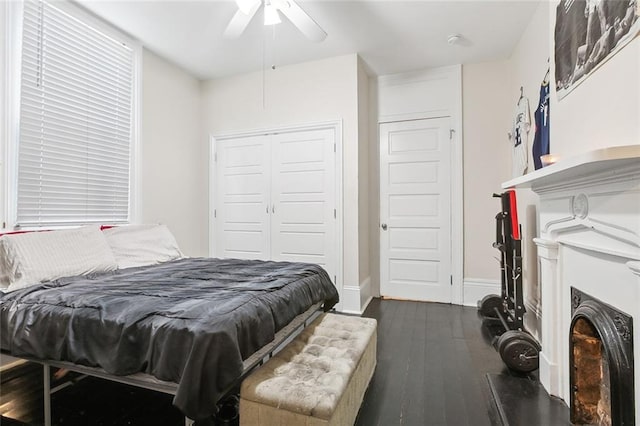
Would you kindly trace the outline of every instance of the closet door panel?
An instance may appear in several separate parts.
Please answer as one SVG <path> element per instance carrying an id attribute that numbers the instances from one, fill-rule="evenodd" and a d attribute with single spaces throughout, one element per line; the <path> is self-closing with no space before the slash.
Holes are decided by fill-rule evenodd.
<path id="1" fill-rule="evenodd" d="M 272 186 L 271 199 L 272 207 L 271 230 L 271 254 L 273 260 L 317 263 L 324 267 L 333 280 L 335 272 L 335 169 L 334 134 L 332 130 L 317 130 L 272 135 Z"/>
<path id="2" fill-rule="evenodd" d="M 215 190 L 216 206 L 215 237 L 216 257 L 223 257 L 266 260 L 270 258 L 270 213 L 268 209 L 270 205 L 270 146 L 268 136 L 258 136 L 221 141 L 216 144 L 216 168 Z"/>

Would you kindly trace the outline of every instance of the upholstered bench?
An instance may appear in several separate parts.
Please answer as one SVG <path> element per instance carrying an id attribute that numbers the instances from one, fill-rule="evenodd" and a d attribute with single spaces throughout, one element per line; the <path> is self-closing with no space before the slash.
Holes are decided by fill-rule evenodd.
<path id="1" fill-rule="evenodd" d="M 332 314 L 323 314 L 282 350 L 242 382 L 240 397 L 240 425 L 338 425 L 342 426 L 354 423 L 365 393 L 376 366 L 376 320 L 371 319 Z"/>

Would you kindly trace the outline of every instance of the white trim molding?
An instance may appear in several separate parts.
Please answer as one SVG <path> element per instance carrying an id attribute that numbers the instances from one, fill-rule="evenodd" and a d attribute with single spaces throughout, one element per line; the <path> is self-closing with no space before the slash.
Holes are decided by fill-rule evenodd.
<path id="1" fill-rule="evenodd" d="M 361 313 L 363 313 L 373 298 L 372 293 L 371 277 L 368 277 L 360 283 L 360 309 Z"/>
<path id="2" fill-rule="evenodd" d="M 2 80 L 3 88 L 0 98 L 3 111 L 0 136 L 3 176 L 0 205 L 2 206 L 2 223 L 0 223 L 0 229 L 9 230 L 14 222 L 15 210 L 11 197 L 13 190 L 17 184 L 17 174 L 15 169 L 17 158 L 16 142 L 18 138 L 20 99 L 20 82 L 22 41 L 21 37 L 22 31 L 22 22 L 23 4 L 19 2 L 4 2 L 0 7 L 4 7 L 5 41 L 3 48 L 3 68 L 4 76 Z"/>
<path id="3" fill-rule="evenodd" d="M 542 313 L 540 303 L 540 301 L 526 299 L 525 302 L 526 313 L 529 314 L 533 315 L 538 319 L 542 318 Z"/>
<path id="4" fill-rule="evenodd" d="M 357 286 L 345 285 L 342 290 L 341 301 L 341 309 L 335 308 L 343 313 L 361 315 L 362 312 L 361 307 L 361 287 Z"/>
<path id="5" fill-rule="evenodd" d="M 143 73 L 143 48 L 141 43 L 134 40 L 129 40 L 130 46 L 134 52 L 134 75 L 132 123 L 132 136 L 130 150 L 130 170 L 129 183 L 130 193 L 129 216 L 129 222 L 134 224 L 141 223 L 143 218 L 142 187 L 142 141 L 143 133 L 142 135 Z"/>
<path id="6" fill-rule="evenodd" d="M 560 287 L 557 283 L 559 244 L 554 241 L 543 238 L 534 238 L 533 240 L 537 247 L 539 261 L 541 289 L 541 305 L 546 306 L 545 315 L 540 317 L 541 344 L 539 377 L 542 384 L 551 395 L 561 395 L 561 383 L 558 371 L 561 355 L 559 348 L 553 343 L 559 339 L 560 330 L 555 326 L 562 323 L 560 302 L 562 298 L 562 293 Z"/>
<path id="7" fill-rule="evenodd" d="M 463 291 L 463 300 L 461 304 L 465 306 L 471 306 L 476 307 L 478 302 L 488 295 L 492 294 L 501 295 L 501 285 L 499 280 L 472 278 L 464 278 Z"/>
<path id="8" fill-rule="evenodd" d="M 343 286 L 342 305 L 342 309 L 336 309 L 343 313 L 357 315 L 362 315 L 373 298 L 371 291 L 371 278 L 368 277 L 360 283 L 359 286 Z"/>
<path id="9" fill-rule="evenodd" d="M 454 88 L 452 112 L 451 116 L 453 133 L 451 143 L 452 166 L 451 173 L 451 246 L 452 304 L 464 304 L 464 285 L 463 281 L 464 259 L 464 248 L 463 244 L 464 238 L 463 213 L 463 133 L 462 116 L 463 112 L 462 101 L 462 65 L 456 65 L 448 68 L 454 82 Z"/>
<path id="10" fill-rule="evenodd" d="M 465 289 L 463 273 L 463 146 L 462 105 L 462 65 L 454 65 L 406 73 L 378 76 L 377 83 L 378 124 L 392 122 L 423 119 L 450 117 L 452 134 L 451 139 L 451 275 L 452 280 L 451 293 L 451 304 L 465 305 Z"/>
<path id="11" fill-rule="evenodd" d="M 450 86 L 451 81 L 460 87 L 461 94 L 461 65 L 448 66 L 404 73 L 384 75 L 377 78 L 378 84 L 379 107 L 378 122 L 380 123 L 443 117 L 450 116 L 456 113 L 458 100 L 451 98 L 442 98 L 448 96 L 455 95 L 458 90 Z"/>

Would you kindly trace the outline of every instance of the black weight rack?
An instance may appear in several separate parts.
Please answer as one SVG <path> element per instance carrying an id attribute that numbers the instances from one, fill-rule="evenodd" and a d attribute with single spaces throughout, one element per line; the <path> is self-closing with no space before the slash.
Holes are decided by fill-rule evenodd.
<path id="1" fill-rule="evenodd" d="M 500 194 L 493 194 L 494 197 L 501 199 L 501 210 L 496 216 L 496 240 L 492 246 L 500 251 L 501 287 L 501 295 L 488 295 L 478 303 L 479 312 L 485 317 L 498 319 L 506 330 L 499 338 L 497 344 L 497 349 L 506 365 L 513 370 L 526 373 L 536 370 L 539 364 L 539 356 L 540 346 L 533 336 L 525 330 L 523 320 L 526 310 L 524 305 L 522 267 L 522 250 L 521 229 L 518 221 L 516 195 L 515 190 L 508 190 Z"/>

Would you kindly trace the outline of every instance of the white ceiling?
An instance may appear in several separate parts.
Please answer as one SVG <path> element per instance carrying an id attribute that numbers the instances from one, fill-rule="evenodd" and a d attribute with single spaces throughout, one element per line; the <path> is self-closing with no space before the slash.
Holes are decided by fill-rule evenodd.
<path id="1" fill-rule="evenodd" d="M 234 0 L 222 1 L 110 1 L 80 0 L 82 4 L 94 13 L 115 25 L 139 40 L 148 48 L 179 65 L 201 79 L 212 78 L 259 70 L 266 66 L 298 63 L 350 53 L 359 53 L 375 74 L 379 75 L 461 63 L 469 63 L 503 59 L 508 58 L 541 0 L 465 1 L 446 0 L 442 1 L 333 1 L 329 0 L 297 1 L 301 6 L 329 35 L 322 43 L 310 42 L 283 16 L 283 23 L 273 27 L 264 27 L 260 10 L 243 35 L 237 40 L 223 39 L 222 34 L 227 24 L 237 9 Z M 447 43 L 448 36 L 457 33 L 465 37 L 462 44 L 452 46 Z"/>

